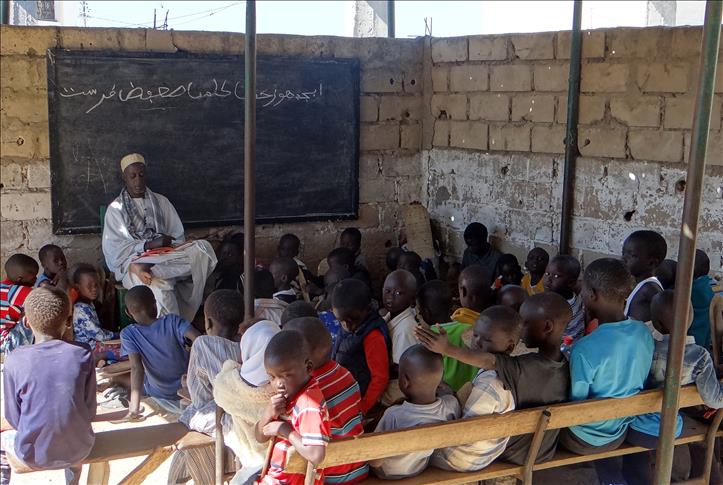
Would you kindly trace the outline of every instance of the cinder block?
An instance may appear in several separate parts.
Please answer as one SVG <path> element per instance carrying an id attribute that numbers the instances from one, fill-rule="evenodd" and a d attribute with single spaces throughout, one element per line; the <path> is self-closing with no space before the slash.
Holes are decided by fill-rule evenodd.
<path id="1" fill-rule="evenodd" d="M 514 50 L 515 54 L 518 58 L 527 60 L 546 59 L 552 59 L 554 56 L 554 38 L 555 34 L 552 32 L 543 32 L 545 33 L 523 34 L 518 34 L 510 36 L 510 40 Z"/>
<path id="2" fill-rule="evenodd" d="M 56 47 L 58 34 L 56 27 L 38 27 L 12 26 L 3 24 L 0 28 L 0 36 L 3 40 L 0 43 L 0 56 L 19 55 L 36 56 L 45 57 L 47 49 Z"/>
<path id="3" fill-rule="evenodd" d="M 432 80 L 433 88 L 434 92 L 447 92 L 449 88 L 449 66 L 443 65 L 435 65 L 432 69 Z"/>
<path id="4" fill-rule="evenodd" d="M 625 145 L 626 133 L 626 129 L 614 127 L 609 128 L 603 127 L 579 127 L 578 143 L 581 155 L 588 157 L 593 157 L 597 156 L 615 158 L 625 158 L 626 154 Z"/>
<path id="5" fill-rule="evenodd" d="M 51 216 L 51 204 L 49 192 L 26 192 L 0 198 L 0 205 L 3 218 L 17 221 L 37 219 L 49 219 Z"/>
<path id="6" fill-rule="evenodd" d="M 230 37 L 228 33 L 172 30 L 172 36 L 173 44 L 178 49 L 182 51 L 194 53 L 230 53 L 230 45 L 227 39 Z"/>
<path id="7" fill-rule="evenodd" d="M 379 102 L 378 97 L 374 96 L 360 96 L 360 120 L 363 122 L 374 122 L 378 120 Z"/>
<path id="8" fill-rule="evenodd" d="M 379 117 L 380 121 L 395 120 L 417 120 L 421 118 L 422 110 L 422 98 L 418 96 L 383 96 L 380 98 Z"/>
<path id="9" fill-rule="evenodd" d="M 709 135 L 708 145 L 706 155 L 706 165 L 712 165 L 723 166 L 723 134 L 720 132 L 711 132 Z"/>
<path id="10" fill-rule="evenodd" d="M 601 58 L 605 56 L 605 31 L 600 30 L 582 32 L 582 58 Z M 561 59 L 569 59 L 570 55 L 571 31 L 557 32 L 556 58 Z"/>
<path id="11" fill-rule="evenodd" d="M 0 58 L 0 85 L 4 91 L 11 90 L 15 92 L 40 93 L 47 91 L 46 64 L 45 58 L 18 56 L 4 56 Z"/>
<path id="12" fill-rule="evenodd" d="M 670 55 L 674 58 L 697 59 L 700 54 L 702 31 L 701 26 L 695 27 L 680 27 L 672 29 L 672 38 Z"/>
<path id="13" fill-rule="evenodd" d="M 446 120 L 434 120 L 434 131 L 433 136 L 432 145 L 436 147 L 445 147 L 449 146 L 450 130 L 450 122 Z"/>
<path id="14" fill-rule="evenodd" d="M 530 125 L 519 126 L 511 125 L 490 125 L 489 130 L 489 150 L 515 151 L 530 151 Z"/>
<path id="15" fill-rule="evenodd" d="M 490 89 L 493 91 L 530 91 L 532 87 L 530 66 L 526 65 L 499 65 L 491 67 L 491 72 Z"/>
<path id="16" fill-rule="evenodd" d="M 512 97 L 512 108 L 511 121 L 518 121 L 524 120 L 536 122 L 550 122 L 554 121 L 554 115 L 555 105 L 554 96 L 550 95 L 539 95 L 519 94 Z"/>
<path id="17" fill-rule="evenodd" d="M 64 27 L 59 30 L 59 47 L 66 49 L 113 50 L 119 50 L 120 46 L 117 29 L 108 28 L 86 28 Z"/>
<path id="18" fill-rule="evenodd" d="M 458 37 L 456 38 L 433 38 L 431 46 L 432 50 L 432 59 L 434 63 L 467 61 L 468 51 L 467 37 Z"/>
<path id="19" fill-rule="evenodd" d="M 361 89 L 363 93 L 392 93 L 401 92 L 403 88 L 403 75 L 401 71 L 395 71 L 387 69 L 373 69 L 362 71 Z"/>
<path id="20" fill-rule="evenodd" d="M 482 150 L 487 150 L 488 134 L 488 125 L 485 123 L 474 121 L 458 122 L 453 120 L 450 127 L 450 146 L 462 148 Z"/>
<path id="21" fill-rule="evenodd" d="M 5 122 L 0 131 L 0 137 L 3 157 L 26 158 L 49 158 L 47 141 L 48 131 L 48 123 L 43 123 L 25 124 L 16 120 L 10 119 Z"/>
<path id="22" fill-rule="evenodd" d="M 581 124 L 591 124 L 600 121 L 604 119 L 606 98 L 604 96 L 590 95 L 580 95 L 578 121 Z M 567 119 L 567 96 L 559 96 L 557 100 L 556 119 L 556 123 L 566 123 Z"/>
<path id="23" fill-rule="evenodd" d="M 435 118 L 461 120 L 467 119 L 467 97 L 462 94 L 455 94 L 449 95 L 435 94 L 432 98 L 432 113 Z"/>
<path id="24" fill-rule="evenodd" d="M 413 124 L 405 124 L 401 125 L 401 148 L 409 150 L 418 151 L 421 146 L 421 126 L 418 122 Z"/>
<path id="25" fill-rule="evenodd" d="M 395 188 L 394 179 L 382 177 L 366 178 L 361 177 L 359 181 L 359 195 L 360 203 L 372 203 L 387 202 L 395 196 Z"/>
<path id="26" fill-rule="evenodd" d="M 642 64 L 637 66 L 638 71 L 637 76 L 637 84 L 640 90 L 644 92 L 686 92 L 688 89 L 688 75 L 693 66 L 682 64 L 676 64 L 658 63 L 656 64 Z"/>
<path id="27" fill-rule="evenodd" d="M 685 97 L 665 97 L 664 128 L 669 129 L 687 129 L 692 130 L 694 111 L 695 98 L 687 96 Z M 714 98 L 712 106 L 710 125 L 710 130 L 719 130 L 721 126 L 721 102 L 720 98 Z"/>
<path id="28" fill-rule="evenodd" d="M 48 112 L 47 93 L 42 91 L 38 92 L 33 92 L 21 91 L 17 92 L 9 89 L 2 89 L 0 92 L 0 111 L 3 117 L 12 118 L 25 123 L 48 123 Z"/>
<path id="29" fill-rule="evenodd" d="M 716 73 L 715 93 L 723 93 L 723 63 L 718 63 Z"/>
<path id="30" fill-rule="evenodd" d="M 474 120 L 504 121 L 508 121 L 510 116 L 510 106 L 509 95 L 503 94 L 483 93 L 485 94 L 475 94 L 469 96 L 469 119 Z"/>
<path id="31" fill-rule="evenodd" d="M 399 123 L 379 123 L 377 124 L 361 124 L 360 147 L 361 150 L 378 150 L 395 149 L 399 148 L 400 136 Z"/>
<path id="32" fill-rule="evenodd" d="M 629 133 L 629 146 L 631 155 L 637 160 L 663 161 L 672 162 L 681 162 L 683 159 L 683 132 L 677 131 L 641 130 L 631 129 Z"/>
<path id="33" fill-rule="evenodd" d="M 469 60 L 503 60 L 507 59 L 507 38 L 500 36 L 478 36 L 469 38 Z"/>
<path id="34" fill-rule="evenodd" d="M 358 219 L 354 221 L 355 227 L 363 229 L 374 228 L 379 226 L 380 216 L 379 204 L 360 203 L 359 206 Z"/>
<path id="35" fill-rule="evenodd" d="M 626 91 L 629 69 L 628 65 L 624 64 L 596 63 L 583 63 L 581 77 L 581 92 L 622 92 Z"/>
<path id="36" fill-rule="evenodd" d="M 0 182 L 3 190 L 21 189 L 23 185 L 22 169 L 21 165 L 14 163 L 9 163 L 3 162 L 0 166 Z"/>
<path id="37" fill-rule="evenodd" d="M 22 247 L 25 241 L 25 236 L 23 227 L 21 222 L 5 220 L 0 225 L 0 247 L 2 251 L 2 261 L 6 261 L 8 257 Z"/>
<path id="38" fill-rule="evenodd" d="M 146 50 L 153 52 L 175 52 L 178 50 L 173 41 L 172 31 L 151 29 L 146 29 Z"/>
<path id="39" fill-rule="evenodd" d="M 535 91 L 567 91 L 569 75 L 569 66 L 566 64 L 556 64 L 552 65 L 536 64 L 534 67 L 534 87 Z"/>
<path id="40" fill-rule="evenodd" d="M 403 74 L 403 80 L 404 92 L 410 94 L 417 94 L 422 92 L 423 83 L 422 82 L 423 77 L 421 71 L 421 66 L 419 70 L 409 71 L 405 71 Z"/>
<path id="41" fill-rule="evenodd" d="M 146 48 L 146 29 L 117 29 L 120 50 L 132 52 L 143 52 Z"/>
<path id="42" fill-rule="evenodd" d="M 459 65 L 451 66 L 450 71 L 450 91 L 454 92 L 467 91 L 486 91 L 489 87 L 489 67 L 486 65 Z"/>
<path id="43" fill-rule="evenodd" d="M 630 28 L 619 28 L 608 31 L 608 41 L 610 45 L 609 58 L 642 58 L 649 59 L 657 57 L 669 51 L 671 38 L 671 29 L 650 28 L 646 29 Z"/>
<path id="44" fill-rule="evenodd" d="M 611 98 L 611 112 L 612 116 L 628 126 L 649 127 L 656 127 L 660 125 L 660 98 L 651 96 L 639 96 L 620 96 Z"/>
<path id="45" fill-rule="evenodd" d="M 561 125 L 533 125 L 531 133 L 531 151 L 537 153 L 565 153 L 565 139 L 566 133 L 565 126 Z"/>
<path id="46" fill-rule="evenodd" d="M 51 184 L 49 161 L 42 161 L 40 162 L 33 162 L 27 166 L 27 174 L 28 186 L 31 188 L 50 188 Z"/>

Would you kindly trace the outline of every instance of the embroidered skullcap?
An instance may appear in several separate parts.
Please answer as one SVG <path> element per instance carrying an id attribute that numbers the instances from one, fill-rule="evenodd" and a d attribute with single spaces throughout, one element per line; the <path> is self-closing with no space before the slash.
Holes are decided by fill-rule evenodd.
<path id="1" fill-rule="evenodd" d="M 141 163 L 145 165 L 145 161 L 144 157 L 140 154 L 136 153 L 132 153 L 123 157 L 120 162 L 120 167 L 122 172 L 129 166 L 136 163 Z"/>

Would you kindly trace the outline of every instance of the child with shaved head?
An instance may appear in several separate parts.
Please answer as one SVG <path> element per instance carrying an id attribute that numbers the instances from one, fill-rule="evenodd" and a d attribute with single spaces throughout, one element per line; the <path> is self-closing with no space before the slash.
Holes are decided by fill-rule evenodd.
<path id="1" fill-rule="evenodd" d="M 460 405 L 454 395 L 436 396 L 436 391 L 441 382 L 443 373 L 443 364 L 441 356 L 426 349 L 421 345 L 417 344 L 408 348 L 401 357 L 399 365 L 399 386 L 405 398 L 404 403 L 387 408 L 374 432 L 398 430 L 426 424 L 446 422 L 460 417 Z M 378 476 L 388 479 L 398 479 L 418 475 L 427 467 L 434 449 L 413 453 L 376 460 L 371 463 L 372 468 Z"/>
<path id="2" fill-rule="evenodd" d="M 496 298 L 497 304 L 500 305 L 507 306 L 519 312 L 520 308 L 528 296 L 527 292 L 523 287 L 518 285 L 509 284 L 503 286 L 497 291 Z"/>
<path id="3" fill-rule="evenodd" d="M 650 321 L 650 305 L 653 295 L 663 291 L 662 284 L 654 275 L 657 268 L 665 259 L 667 252 L 667 243 L 661 234 L 651 230 L 641 230 L 631 233 L 625 240 L 622 249 L 622 261 L 635 279 L 636 284 L 627 299 L 624 310 L 627 317 L 644 322 Z"/>
<path id="4" fill-rule="evenodd" d="M 318 383 L 328 407 L 331 435 L 332 440 L 357 436 L 363 433 L 361 405 L 361 396 L 358 384 L 349 371 L 340 365 L 331 358 L 332 344 L 331 336 L 321 320 L 314 317 L 304 317 L 290 320 L 283 329 L 294 330 L 302 334 L 309 349 L 311 360 L 313 364 L 312 375 Z M 325 482 L 349 484 L 361 481 L 368 476 L 368 465 L 363 462 L 325 468 Z"/>
<path id="5" fill-rule="evenodd" d="M 417 280 L 411 272 L 402 269 L 391 272 L 385 280 L 382 293 L 383 304 L 388 313 L 385 317 L 392 343 L 392 360 L 394 364 L 398 364 L 402 354 L 408 348 L 417 343 L 413 333 L 417 323 L 413 306 L 416 297 L 417 287 Z"/>
<path id="6" fill-rule="evenodd" d="M 269 342 L 264 355 L 264 364 L 271 381 L 271 386 L 274 393 L 260 420 L 256 423 L 255 432 L 257 441 L 263 443 L 274 440 L 268 471 L 256 483 L 275 485 L 280 483 L 297 484 L 304 483 L 304 475 L 288 473 L 285 468 L 289 456 L 289 449 L 293 446 L 297 453 L 314 466 L 319 465 L 324 459 L 327 445 L 331 436 L 329 416 L 325 399 L 317 381 L 312 375 L 313 363 L 303 336 L 298 331 L 286 330 L 275 335 Z M 315 484 L 324 483 L 324 469 L 316 470 Z"/>
<path id="7" fill-rule="evenodd" d="M 32 343 L 32 331 L 25 325 L 21 323 L 24 303 L 31 292 L 35 283 L 39 267 L 35 259 L 23 254 L 14 254 L 8 258 L 5 264 L 6 279 L 0 282 L 0 352 L 5 354 L 20 346 Z"/>
<path id="8" fill-rule="evenodd" d="M 550 260 L 545 271 L 543 282 L 545 291 L 557 293 L 566 299 L 572 311 L 572 316 L 563 335 L 562 350 L 565 355 L 569 355 L 575 342 L 584 336 L 585 330 L 584 310 L 581 296 L 576 293 L 577 282 L 581 271 L 580 263 L 575 257 L 568 255 L 557 255 Z"/>
<path id="9" fill-rule="evenodd" d="M 418 318 L 420 322 L 430 326 L 436 324 L 441 324 L 449 321 L 451 313 L 452 301 L 452 294 L 447 283 L 441 280 L 433 280 L 424 284 L 419 290 L 417 294 L 417 298 Z"/>
<path id="10" fill-rule="evenodd" d="M 42 287 L 32 291 L 25 301 L 25 316 L 35 338 L 35 343 L 16 349 L 7 356 L 3 373 L 3 396 L 4 414 L 2 438 L 2 448 L 10 463 L 16 462 L 22 467 L 36 469 L 66 469 L 66 483 L 78 483 L 82 461 L 89 453 L 95 441 L 91 423 L 96 413 L 96 386 L 95 369 L 92 350 L 85 344 L 60 340 L 71 323 L 71 304 L 65 292 L 55 287 Z"/>
<path id="11" fill-rule="evenodd" d="M 291 285 L 298 275 L 298 266 L 294 259 L 287 257 L 283 257 L 274 259 L 268 269 L 272 274 L 276 291 L 273 295 L 273 299 L 288 303 L 292 303 L 298 299 L 295 291 Z"/>

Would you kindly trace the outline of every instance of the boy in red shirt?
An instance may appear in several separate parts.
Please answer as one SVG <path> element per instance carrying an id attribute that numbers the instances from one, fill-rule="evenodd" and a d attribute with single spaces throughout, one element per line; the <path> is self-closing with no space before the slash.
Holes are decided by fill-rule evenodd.
<path id="1" fill-rule="evenodd" d="M 39 270 L 39 264 L 32 258 L 23 254 L 14 254 L 6 261 L 5 268 L 7 278 L 0 283 L 0 352 L 7 353 L 20 346 L 32 343 L 32 331 L 21 322 L 24 312 L 23 308 L 25 300 L 32 290 Z"/>
<path id="2" fill-rule="evenodd" d="M 313 365 L 312 375 L 317 381 L 327 404 L 331 430 L 331 436 L 333 440 L 357 436 L 363 434 L 362 415 L 360 408 L 361 396 L 358 385 L 349 371 L 331 359 L 332 343 L 331 335 L 320 318 L 305 317 L 289 320 L 283 329 L 295 330 L 302 334 L 308 347 Z M 352 484 L 364 480 L 368 474 L 368 464 L 363 462 L 327 468 L 324 471 L 326 483 L 341 484 Z"/>
<path id="3" fill-rule="evenodd" d="M 388 336 L 386 324 L 383 318 L 371 308 L 371 291 L 367 285 L 356 279 L 345 279 L 338 283 L 333 292 L 332 301 L 333 311 L 345 331 L 340 337 L 336 357 L 337 362 L 348 370 L 357 381 L 362 395 L 361 410 L 367 417 L 371 409 L 377 404 L 388 385 L 390 376 L 389 372 L 391 343 Z"/>
<path id="4" fill-rule="evenodd" d="M 288 473 L 285 468 L 289 458 L 288 449 L 293 446 L 298 454 L 315 466 L 319 465 L 325 458 L 326 446 L 330 438 L 330 424 L 326 404 L 321 390 L 316 380 L 312 376 L 313 365 L 302 335 L 295 331 L 288 330 L 278 333 L 270 340 L 264 355 L 264 365 L 269 376 L 271 387 L 275 393 L 255 428 L 256 439 L 261 444 L 273 438 L 274 444 L 267 473 L 258 479 L 256 483 L 268 485 L 304 485 L 304 475 Z M 324 470 L 316 470 L 315 484 L 321 485 L 324 481 Z"/>

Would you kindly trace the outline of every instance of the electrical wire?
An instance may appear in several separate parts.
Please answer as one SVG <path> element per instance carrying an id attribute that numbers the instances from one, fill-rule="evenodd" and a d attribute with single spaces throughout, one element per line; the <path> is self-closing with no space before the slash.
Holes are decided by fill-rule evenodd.
<path id="1" fill-rule="evenodd" d="M 169 23 L 174 20 L 191 17 L 197 17 L 180 23 L 180 25 L 211 16 L 216 13 L 241 4 L 243 2 L 237 1 L 224 6 L 197 12 L 177 16 L 168 18 Z M 105 18 L 92 15 L 87 15 L 86 18 L 116 23 L 132 27 L 148 27 L 153 23 L 152 21 L 139 23 L 133 23 L 112 19 Z"/>

